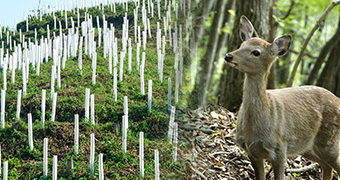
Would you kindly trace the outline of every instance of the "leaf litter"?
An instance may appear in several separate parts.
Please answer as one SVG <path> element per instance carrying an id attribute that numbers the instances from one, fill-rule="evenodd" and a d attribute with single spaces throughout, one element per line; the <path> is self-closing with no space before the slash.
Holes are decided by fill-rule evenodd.
<path id="1" fill-rule="evenodd" d="M 178 151 L 180 160 L 185 164 L 185 168 L 188 173 L 189 179 L 207 179 L 232 180 L 255 179 L 255 175 L 249 159 L 245 151 L 240 148 L 235 142 L 235 138 L 237 115 L 220 106 L 212 105 L 208 105 L 207 107 L 194 110 L 179 107 L 177 108 L 176 119 L 179 129 L 179 147 Z M 285 179 L 299 179 L 313 180 L 322 179 L 322 171 L 319 165 L 300 156 L 296 156 L 288 159 L 286 165 Z M 265 167 L 266 179 L 274 179 L 274 174 L 269 161 L 265 161 Z M 338 175 L 334 170 L 333 180 L 339 179 Z"/>

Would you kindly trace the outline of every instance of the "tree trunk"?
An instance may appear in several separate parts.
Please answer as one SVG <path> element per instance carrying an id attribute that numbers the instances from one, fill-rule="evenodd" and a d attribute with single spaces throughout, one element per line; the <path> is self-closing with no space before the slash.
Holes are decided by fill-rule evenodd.
<path id="1" fill-rule="evenodd" d="M 207 1 L 205 0 L 201 0 L 199 5 L 198 6 L 199 9 L 203 9 L 201 11 L 197 11 L 198 13 L 196 16 L 196 20 L 198 20 L 196 26 L 197 27 L 196 30 L 195 34 L 197 37 L 197 46 L 199 46 L 202 38 L 203 38 L 205 27 L 205 23 L 209 15 L 209 13 L 213 7 L 214 3 L 215 5 L 216 0 L 211 0 Z"/>
<path id="2" fill-rule="evenodd" d="M 334 93 L 335 93 L 336 90 L 338 85 L 335 83 L 336 81 L 338 70 L 340 66 L 339 54 L 338 52 L 340 48 L 340 42 L 338 42 L 334 48 L 332 50 L 329 56 L 325 66 L 319 78 L 318 77 L 317 85 L 320 86 L 321 86 L 329 90 Z"/>
<path id="3" fill-rule="evenodd" d="M 338 52 L 340 48 L 340 41 L 338 36 L 340 29 L 340 22 L 339 20 L 338 26 L 337 33 L 332 37 L 330 41 L 332 41 L 335 45 L 332 47 L 331 52 L 328 58 L 325 66 L 320 75 L 320 76 L 317 81 L 317 85 L 325 88 L 329 90 L 338 96 L 340 95 L 340 94 L 337 94 L 340 88 L 340 84 L 338 82 L 338 77 L 340 66 L 340 57 Z M 322 51 L 326 51 L 325 48 L 327 45 L 332 46 L 327 43 L 320 54 L 325 52 Z M 333 42 L 336 41 L 338 42 Z M 327 55 L 322 55 L 325 56 Z"/>
<path id="4" fill-rule="evenodd" d="M 287 54 L 281 57 L 281 58 L 284 62 L 284 64 L 280 66 L 279 64 L 279 60 L 275 62 L 277 68 L 276 69 L 276 79 L 278 84 L 281 85 L 286 83 L 288 78 L 289 78 L 289 68 L 291 64 L 291 57 L 292 53 L 290 52 L 287 53 Z M 294 45 L 294 42 L 291 42 L 290 47 L 290 49 L 293 49 Z"/>
<path id="5" fill-rule="evenodd" d="M 217 0 L 216 8 L 216 12 L 210 29 L 209 38 L 209 42 L 206 48 L 206 52 L 203 59 L 201 59 L 200 66 L 200 74 L 199 72 L 200 78 L 200 89 L 198 99 L 199 97 L 199 106 L 205 105 L 205 103 L 207 98 L 208 90 L 209 85 L 210 87 L 210 82 L 207 80 L 211 79 L 214 62 L 216 61 L 215 57 L 215 53 L 216 53 L 219 35 L 223 18 L 226 0 Z"/>
<path id="6" fill-rule="evenodd" d="M 259 35 L 263 38 L 268 40 L 270 33 L 270 24 L 269 22 L 270 10 L 272 7 L 272 0 L 255 0 L 251 1 L 247 0 L 237 0 L 235 6 L 236 4 L 236 15 L 232 35 L 230 38 L 229 43 L 228 51 L 232 51 L 240 47 L 241 41 L 239 35 L 239 22 L 241 15 L 247 16 L 253 24 Z M 224 73 L 221 77 L 218 95 L 220 95 L 220 103 L 225 107 L 230 110 L 236 110 L 240 105 L 242 101 L 242 97 L 243 81 L 244 78 L 243 73 L 235 69 L 228 67 L 225 63 L 224 68 Z"/>
<path id="7" fill-rule="evenodd" d="M 317 78 L 322 65 L 323 64 L 326 57 L 329 53 L 336 45 L 340 40 L 340 29 L 339 27 L 337 31 L 333 36 L 325 45 L 322 49 L 319 55 L 311 72 L 306 83 L 304 84 L 308 84 L 310 85 L 314 84 L 314 83 Z"/>
<path id="8" fill-rule="evenodd" d="M 273 15 L 273 10 L 271 7 L 269 10 L 269 20 L 270 28 L 269 35 L 268 39 L 265 39 L 269 42 L 272 42 L 274 40 L 276 33 L 278 25 L 278 24 L 274 18 Z M 271 68 L 269 76 L 267 83 L 267 89 L 275 89 L 277 85 L 276 73 L 277 69 L 280 66 L 277 66 L 277 63 L 274 63 Z M 275 3 L 277 0 L 272 1 Z"/>
<path id="9" fill-rule="evenodd" d="M 189 95 L 191 100 L 189 101 L 191 106 L 196 106 L 199 104 L 198 101 L 200 98 L 198 94 L 199 94 L 199 74 L 195 75 L 198 69 L 198 67 L 196 67 L 197 61 L 197 48 L 200 47 L 203 41 L 202 40 L 205 30 L 205 23 L 216 1 L 217 0 L 210 0 L 208 1 L 204 0 L 200 0 L 195 8 L 195 6 L 194 5 L 193 9 L 199 9 L 199 11 L 193 11 L 196 12 L 193 16 L 193 27 L 194 27 L 190 36 L 190 53 L 191 63 L 192 79 L 190 83 L 193 85 L 193 90 L 192 90 L 190 95 Z M 192 2 L 195 4 L 196 0 Z"/>
<path id="10" fill-rule="evenodd" d="M 219 35 L 217 47 L 214 59 L 214 64 L 215 63 L 221 58 L 224 58 L 225 52 L 221 53 L 221 50 L 225 47 L 227 46 L 228 38 L 229 37 L 227 32 L 223 31 L 219 34 Z M 228 26 L 232 23 L 229 24 L 228 22 L 230 21 L 231 14 L 229 13 L 225 13 L 222 24 L 222 28 L 226 26 Z M 234 4 L 234 0 L 228 0 L 228 3 L 226 4 L 225 11 L 226 11 L 233 8 Z M 215 64 L 214 65 L 212 70 L 212 74 L 209 79 L 208 82 L 213 82 L 213 74 L 217 73 L 215 71 L 216 68 Z M 212 86 L 209 86 L 208 89 L 210 93 L 213 89 L 212 88 L 211 90 Z"/>
<path id="11" fill-rule="evenodd" d="M 291 54 L 292 54 L 289 50 L 288 53 L 280 58 L 284 61 L 284 65 L 280 65 L 280 60 L 277 60 L 273 65 L 271 69 L 272 70 L 268 80 L 268 84 L 267 89 L 273 89 L 277 87 L 278 85 L 281 86 L 286 83 L 289 76 L 289 68 L 291 64 Z M 270 16 L 271 22 L 271 34 L 270 32 L 271 37 L 269 38 L 269 42 L 272 42 L 276 36 L 276 31 L 279 25 L 277 21 L 275 20 L 274 15 L 277 16 L 279 15 L 272 12 L 273 15 Z M 280 19 L 282 20 L 286 19 L 290 15 L 293 8 L 295 4 L 295 0 L 291 0 L 291 3 L 289 8 L 285 15 Z M 290 49 L 293 49 L 294 43 L 295 42 L 291 42 L 290 47 Z M 275 4 L 277 0 L 274 0 L 273 3 Z M 273 9 L 270 10 L 273 11 Z"/>
<path id="12" fill-rule="evenodd" d="M 340 97 L 340 68 L 338 68 L 337 71 L 336 77 L 336 81 L 335 84 L 336 82 L 336 87 L 334 92 L 336 96 Z"/>

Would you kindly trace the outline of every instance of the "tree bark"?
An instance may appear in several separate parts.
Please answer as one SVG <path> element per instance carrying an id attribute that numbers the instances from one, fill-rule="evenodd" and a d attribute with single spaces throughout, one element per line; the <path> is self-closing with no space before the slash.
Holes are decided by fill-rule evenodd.
<path id="1" fill-rule="evenodd" d="M 194 71 L 191 83 L 193 85 L 193 89 L 190 95 L 189 94 L 191 101 L 189 101 L 191 106 L 195 106 L 195 107 L 199 104 L 198 101 L 200 99 L 199 94 L 199 80 L 200 74 L 195 72 L 197 70 L 192 70 L 195 69 L 199 69 L 195 66 L 196 62 L 197 48 L 201 46 L 203 41 L 202 40 L 205 30 L 205 23 L 216 1 L 217 0 L 210 0 L 208 1 L 204 0 L 200 0 L 197 5 L 197 6 L 192 9 L 200 9 L 197 11 L 193 11 L 196 12 L 193 16 L 193 27 L 194 27 L 190 36 L 190 57 L 192 61 L 191 63 L 192 65 L 191 70 Z M 195 5 L 195 3 L 197 1 L 193 1 Z"/>
<path id="2" fill-rule="evenodd" d="M 338 52 L 340 48 L 340 42 L 338 42 L 334 48 L 332 50 L 329 56 L 325 66 L 317 81 L 317 86 L 321 86 L 329 90 L 334 93 L 335 93 L 336 90 L 338 85 L 336 80 L 337 75 L 340 64 L 339 57 L 340 59 Z"/>
<path id="3" fill-rule="evenodd" d="M 218 40 L 224 13 L 225 6 L 226 0 L 217 0 L 216 8 L 216 12 L 210 29 L 209 38 L 209 42 L 206 48 L 206 52 L 203 59 L 201 59 L 200 66 L 200 74 L 199 72 L 200 78 L 200 89 L 198 99 L 199 97 L 199 106 L 205 105 L 207 97 L 208 92 L 208 87 L 210 86 L 210 82 L 207 80 L 210 80 L 212 75 L 213 66 L 215 61 L 215 55 L 217 48 Z"/>
<path id="4" fill-rule="evenodd" d="M 336 83 L 336 87 L 334 93 L 336 96 L 340 97 L 340 69 L 338 66 L 336 78 L 336 82 L 334 83 Z"/>
<path id="5" fill-rule="evenodd" d="M 270 25 L 269 20 L 270 10 L 272 7 L 272 0 L 255 0 L 251 1 L 245 0 L 237 0 L 235 6 L 236 4 L 236 15 L 232 35 L 229 40 L 229 44 L 228 51 L 232 51 L 236 49 L 240 46 L 241 42 L 239 35 L 239 20 L 242 14 L 243 15 L 247 16 L 253 24 L 259 35 L 263 38 L 268 40 L 270 33 Z M 228 67 L 225 63 L 224 68 L 224 73 L 221 77 L 218 93 L 220 96 L 220 101 L 223 106 L 230 110 L 234 110 L 238 109 L 242 101 L 243 82 L 244 76 L 241 72 L 235 69 Z"/>
<path id="6" fill-rule="evenodd" d="M 205 23 L 209 15 L 209 13 L 213 7 L 214 3 L 215 5 L 216 0 L 211 0 L 207 1 L 205 0 L 201 0 L 198 8 L 202 9 L 202 11 L 198 11 L 198 15 L 197 13 L 196 18 L 198 20 L 196 26 L 197 27 L 196 30 L 195 34 L 197 37 L 197 41 L 196 41 L 197 46 L 199 46 L 202 38 L 203 38 L 205 27 Z"/>
<path id="7" fill-rule="evenodd" d="M 340 40 L 340 29 L 339 27 L 337 31 L 332 37 L 325 45 L 322 49 L 319 55 L 311 72 L 306 83 L 305 84 L 313 85 L 316 80 L 319 74 L 319 72 L 321 68 L 322 64 L 323 64 L 326 57 L 329 53 L 335 46 Z"/>
<path id="8" fill-rule="evenodd" d="M 291 57 L 292 53 L 290 52 L 287 53 L 287 54 L 281 57 L 281 58 L 284 62 L 284 64 L 283 65 L 279 65 L 279 60 L 278 60 L 274 63 L 277 65 L 276 72 L 276 79 L 278 84 L 281 85 L 286 83 L 289 76 L 289 68 L 291 64 Z M 290 49 L 293 49 L 294 45 L 294 42 L 291 42 L 290 47 Z"/>
<path id="9" fill-rule="evenodd" d="M 340 95 L 339 92 L 340 86 L 338 76 L 339 78 L 340 60 L 339 62 L 340 56 L 338 52 L 340 48 L 340 40 L 336 41 L 338 42 L 333 42 L 335 45 L 332 49 L 325 66 L 320 75 L 320 76 L 317 81 L 317 85 L 325 88 L 329 90 L 338 96 Z M 330 39 L 332 40 L 334 36 L 335 38 L 340 30 L 340 22 L 339 20 L 337 33 Z"/>
<path id="10" fill-rule="evenodd" d="M 228 34 L 227 32 L 222 31 L 219 35 L 217 47 L 214 59 L 214 63 L 216 63 L 220 58 L 224 58 L 225 53 L 224 51 L 221 55 L 221 50 L 225 47 L 227 46 Z M 230 20 L 231 14 L 229 13 L 225 13 L 222 24 L 222 28 L 226 26 L 229 26 L 229 24 L 227 24 Z M 228 3 L 226 4 L 225 11 L 226 11 L 233 8 L 234 4 L 234 0 L 228 0 Z M 213 82 L 213 74 L 217 73 L 215 72 L 216 66 L 214 65 L 212 70 L 212 74 L 209 79 L 208 82 Z M 211 89 L 207 89 L 209 90 L 213 90 L 210 88 L 212 88 L 211 86 L 207 87 Z"/>
<path id="11" fill-rule="evenodd" d="M 270 30 L 268 39 L 265 39 L 269 42 L 272 42 L 274 40 L 276 33 L 278 24 L 274 18 L 273 15 L 273 10 L 271 7 L 269 10 L 269 18 Z M 278 67 L 279 67 L 277 63 L 274 63 L 271 68 L 269 76 L 267 83 L 267 89 L 275 89 L 276 87 L 276 72 Z M 274 0 L 275 3 L 276 0 Z"/>

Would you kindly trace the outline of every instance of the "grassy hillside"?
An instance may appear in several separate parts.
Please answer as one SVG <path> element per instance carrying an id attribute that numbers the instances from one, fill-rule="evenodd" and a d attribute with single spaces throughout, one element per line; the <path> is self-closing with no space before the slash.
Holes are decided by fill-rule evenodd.
<path id="1" fill-rule="evenodd" d="M 97 48 L 96 84 L 92 86 L 92 58 L 83 53 L 83 69 L 81 74 L 78 68 L 78 57 L 67 59 L 65 68 L 61 72 L 61 88 L 55 87 L 57 94 L 56 122 L 51 122 L 52 102 L 50 87 L 51 79 L 52 61 L 51 56 L 48 62 L 41 65 L 40 75 L 36 76 L 31 66 L 27 89 L 27 95 L 22 97 L 20 119 L 16 119 L 17 96 L 18 90 L 22 88 L 22 70 L 15 70 L 15 83 L 11 84 L 11 72 L 7 70 L 7 82 L 5 116 L 6 123 L 4 129 L 0 129 L 1 163 L 8 160 L 8 179 L 44 179 L 43 174 L 43 139 L 48 138 L 48 179 L 51 179 L 53 155 L 58 155 L 58 179 L 91 179 L 89 167 L 90 151 L 90 134 L 94 132 L 96 141 L 95 156 L 95 177 L 98 177 L 98 153 L 104 153 L 104 170 L 105 178 L 112 179 L 140 179 L 139 174 L 138 146 L 140 130 L 145 133 L 145 179 L 154 179 L 154 150 L 158 149 L 160 153 L 160 179 L 184 179 L 185 175 L 182 164 L 172 161 L 172 152 L 173 146 L 165 140 L 168 128 L 169 116 L 167 109 L 167 78 L 171 77 L 173 84 L 172 89 L 174 90 L 175 75 L 174 70 L 174 57 L 173 48 L 167 43 L 164 64 L 163 82 L 160 81 L 157 72 L 156 29 L 157 18 L 156 13 L 153 19 L 149 14 L 152 30 L 152 38 L 148 38 L 146 53 L 145 78 L 145 93 L 149 79 L 153 80 L 152 112 L 148 112 L 147 103 L 147 92 L 144 96 L 140 92 L 140 82 L 139 71 L 136 67 L 136 44 L 132 42 L 132 70 L 130 74 L 128 70 L 127 54 L 124 63 L 124 77 L 122 82 L 118 81 L 118 99 L 115 103 L 113 96 L 113 75 L 109 73 L 108 64 L 108 58 L 103 58 L 103 45 Z M 29 20 L 29 31 L 26 33 L 26 21 L 20 22 L 18 26 L 25 36 L 26 41 L 34 39 L 34 28 L 38 29 L 38 37 L 46 36 L 48 23 L 51 29 L 54 21 L 52 16 L 44 15 L 42 21 L 34 18 Z M 123 114 L 123 96 L 128 96 L 129 118 L 128 145 L 126 154 L 122 152 L 121 124 Z M 115 14 L 111 11 L 110 6 L 105 6 L 105 16 L 109 24 L 113 22 L 116 29 L 116 37 L 121 37 L 121 26 L 125 12 L 121 6 L 117 4 Z M 85 88 L 90 88 L 90 93 L 95 95 L 95 125 L 85 123 Z M 79 140 L 80 147 L 78 155 L 74 154 L 74 114 L 79 114 L 80 119 Z M 28 140 L 27 114 L 32 112 L 33 122 L 33 128 L 34 150 L 30 152 Z M 46 89 L 46 118 L 45 127 L 41 126 L 41 109 L 42 89 Z M 135 6 L 132 1 L 129 5 L 128 19 L 130 19 L 129 32 L 129 37 L 134 38 L 133 10 Z M 88 13 L 92 14 L 95 21 L 93 24 L 96 28 L 96 16 L 102 17 L 102 12 L 96 7 L 88 9 Z M 67 162 L 69 158 L 73 159 L 74 167 L 72 176 L 66 173 Z M 56 12 L 57 20 L 61 20 L 63 25 L 63 33 L 67 33 L 63 16 Z M 17 43 L 20 41 L 19 33 L 9 32 Z M 76 25 L 77 15 L 68 11 L 69 24 L 72 16 Z M 9 48 L 5 40 L 7 35 L 3 31 L 3 37 L 5 48 Z M 84 20 L 85 10 L 80 10 L 81 20 Z M 51 34 L 59 35 L 59 29 L 53 29 Z M 118 40 L 118 53 L 121 49 L 121 40 Z M 138 25 L 142 26 L 141 17 L 139 17 Z M 0 84 L 3 84 L 2 72 L 0 78 Z M 162 17 L 166 12 L 162 7 Z M 172 24 L 175 18 L 172 14 Z M 118 135 L 115 131 L 118 126 Z M 162 27 L 164 22 L 160 21 Z"/>

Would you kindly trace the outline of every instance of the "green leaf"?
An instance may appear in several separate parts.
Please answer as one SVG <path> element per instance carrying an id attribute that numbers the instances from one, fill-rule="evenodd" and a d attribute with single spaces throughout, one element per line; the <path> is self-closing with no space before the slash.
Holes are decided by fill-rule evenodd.
<path id="1" fill-rule="evenodd" d="M 297 173 L 293 173 L 293 177 L 296 178 L 297 177 Z"/>
<path id="2" fill-rule="evenodd" d="M 225 26 L 221 28 L 221 32 L 225 32 L 229 34 L 231 34 L 231 30 L 229 26 L 230 25 L 226 23 L 226 25 Z"/>
<path id="3" fill-rule="evenodd" d="M 233 16 L 237 15 L 236 14 L 235 11 L 234 11 L 231 9 L 229 9 L 228 12 Z"/>

